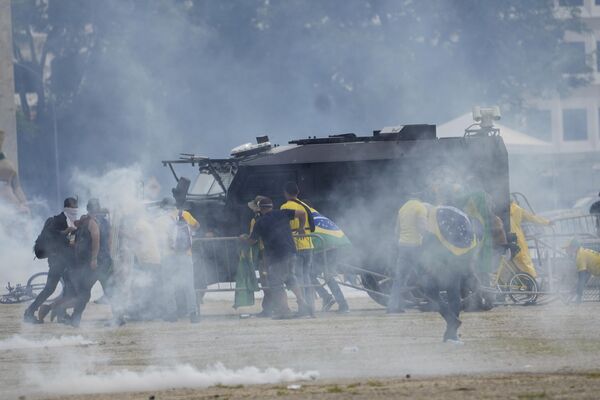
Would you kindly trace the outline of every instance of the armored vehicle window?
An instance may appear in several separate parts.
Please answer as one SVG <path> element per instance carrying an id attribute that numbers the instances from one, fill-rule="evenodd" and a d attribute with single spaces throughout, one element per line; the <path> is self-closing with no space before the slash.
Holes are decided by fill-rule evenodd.
<path id="1" fill-rule="evenodd" d="M 191 187 L 189 193 L 193 195 L 201 195 L 210 196 L 224 194 L 223 189 L 212 174 L 208 173 L 200 172 L 198 175 L 194 183 Z M 218 173 L 221 178 L 222 182 L 226 189 L 230 187 L 229 186 L 233 178 L 233 173 L 225 172 L 227 173 Z"/>

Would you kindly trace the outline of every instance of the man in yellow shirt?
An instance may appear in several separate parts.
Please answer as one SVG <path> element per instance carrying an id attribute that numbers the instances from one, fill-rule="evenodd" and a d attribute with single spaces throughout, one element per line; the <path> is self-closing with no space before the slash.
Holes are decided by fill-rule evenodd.
<path id="1" fill-rule="evenodd" d="M 394 272 L 393 283 L 387 308 L 387 313 L 404 313 L 404 301 L 402 297 L 402 288 L 405 284 L 405 277 L 410 268 L 416 264 L 420 254 L 423 240 L 423 235 L 426 231 L 427 227 L 427 206 L 415 197 L 405 203 L 398 211 L 396 224 L 397 246 L 397 254 Z"/>
<path id="2" fill-rule="evenodd" d="M 568 254 L 575 258 L 575 263 L 578 273 L 578 281 L 576 289 L 576 302 L 581 304 L 583 295 L 584 288 L 591 276 L 600 276 L 600 253 L 590 249 L 582 247 L 580 243 L 575 239 L 572 239 L 566 249 Z"/>
<path id="3" fill-rule="evenodd" d="M 510 218 L 511 232 L 515 233 L 517 237 L 517 245 L 519 246 L 520 250 L 513 259 L 514 262 L 522 272 L 529 274 L 533 278 L 537 278 L 537 273 L 533 264 L 529 251 L 526 238 L 522 228 L 522 222 L 524 221 L 539 225 L 551 225 L 550 221 L 530 213 L 521 207 L 514 201 L 512 201 L 510 207 Z"/>
<path id="4" fill-rule="evenodd" d="M 313 254 L 314 246 L 311 237 L 294 237 L 297 252 L 294 270 L 299 287 L 304 287 L 303 291 L 305 300 L 311 311 L 311 316 L 314 312 L 314 303 L 315 297 L 314 288 L 310 287 L 311 285 Z M 287 182 L 284 188 L 284 195 L 287 201 L 279 208 L 282 210 L 291 210 L 305 212 L 307 217 L 302 228 L 298 217 L 290 221 L 290 227 L 293 233 L 303 229 L 306 235 L 314 231 L 314 222 L 309 206 L 298 199 L 299 189 L 295 182 Z"/>
<path id="5" fill-rule="evenodd" d="M 160 223 L 163 236 L 164 243 L 162 260 L 165 267 L 165 271 L 170 281 L 168 285 L 169 296 L 175 296 L 176 292 L 183 293 L 185 311 L 189 317 L 191 323 L 198 323 L 200 320 L 200 313 L 198 308 L 195 288 L 194 283 L 194 271 L 192 255 L 192 234 L 199 229 L 200 223 L 193 217 L 189 211 L 174 208 L 169 210 Z M 168 207 L 170 202 L 165 202 L 164 207 Z"/>

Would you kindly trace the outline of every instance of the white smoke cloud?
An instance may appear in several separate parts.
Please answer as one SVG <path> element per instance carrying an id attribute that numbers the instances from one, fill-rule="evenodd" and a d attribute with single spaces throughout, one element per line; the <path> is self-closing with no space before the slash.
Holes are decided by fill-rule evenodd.
<path id="1" fill-rule="evenodd" d="M 110 372 L 89 374 L 80 369 L 71 368 L 63 371 L 56 377 L 37 371 L 29 374 L 30 383 L 46 393 L 55 394 L 79 394 L 125 392 L 160 390 L 175 388 L 203 388 L 220 384 L 225 385 L 238 385 L 269 384 L 316 379 L 319 375 L 317 371 L 297 372 L 288 368 L 283 369 L 269 368 L 262 370 L 255 367 L 246 367 L 236 370 L 228 369 L 222 363 L 218 363 L 204 370 L 199 370 L 194 366 L 187 364 L 170 367 L 150 367 L 140 372 L 124 369 Z M 72 384 L 77 381 L 77 385 Z"/>
<path id="2" fill-rule="evenodd" d="M 111 209 L 117 208 L 123 212 L 130 212 L 139 209 L 143 195 L 143 173 L 139 166 L 135 165 L 130 167 L 114 168 L 102 174 L 97 174 L 89 173 L 78 170 L 74 170 L 71 180 L 71 184 L 77 191 L 80 195 L 80 209 L 85 210 L 85 202 L 90 198 L 99 198 L 102 206 Z"/>
<path id="3" fill-rule="evenodd" d="M 3 288 L 9 281 L 13 287 L 17 283 L 25 284 L 28 277 L 35 272 L 46 271 L 47 267 L 45 260 L 35 260 L 34 254 L 32 249 L 36 238 L 43 225 L 43 220 L 35 216 L 26 214 L 20 213 L 13 207 L 5 203 L 0 200 L 0 284 Z"/>
<path id="4" fill-rule="evenodd" d="M 43 339 L 28 339 L 18 335 L 14 335 L 11 337 L 0 341 L 0 350 L 28 349 L 39 348 L 57 347 L 94 345 L 96 342 L 86 339 L 80 335 L 72 336 L 65 335 L 58 337 L 54 337 Z"/>

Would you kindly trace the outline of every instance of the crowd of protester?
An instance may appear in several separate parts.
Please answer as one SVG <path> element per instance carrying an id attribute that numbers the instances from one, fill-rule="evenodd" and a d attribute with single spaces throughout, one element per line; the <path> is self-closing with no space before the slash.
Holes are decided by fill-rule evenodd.
<path id="1" fill-rule="evenodd" d="M 33 249 L 38 258 L 47 258 L 49 267 L 48 279 L 45 287 L 25 312 L 23 321 L 36 324 L 43 323 L 47 315 L 53 320 L 79 327 L 82 315 L 90 299 L 92 287 L 99 282 L 103 290 L 103 299 L 112 306 L 113 323 L 121 325 L 128 320 L 147 320 L 159 318 L 168 321 L 175 321 L 180 316 L 185 316 L 193 323 L 198 323 L 200 318 L 194 285 L 192 255 L 192 236 L 199 224 L 188 211 L 178 209 L 170 201 L 163 201 L 160 208 L 149 213 L 141 202 L 139 208 L 130 210 L 126 213 L 110 215 L 107 209 L 102 208 L 98 199 L 89 199 L 86 208 L 87 213 L 80 217 L 77 198 L 66 198 L 62 213 L 47 219 Z M 44 304 L 57 287 L 59 281 L 63 281 L 63 291 L 60 297 L 50 304 Z"/>
<path id="2" fill-rule="evenodd" d="M 95 282 L 99 282 L 104 292 L 104 299 L 112 306 L 113 324 L 121 325 L 128 321 L 160 319 L 173 322 L 183 315 L 193 323 L 200 321 L 192 255 L 192 238 L 200 223 L 189 212 L 167 199 L 151 212 L 142 205 L 137 209 L 111 216 L 96 198 L 88 201 L 85 215 L 79 216 L 77 198 L 67 198 L 61 213 L 47 220 L 34 248 L 37 258 L 48 258 L 49 272 L 46 287 L 25 311 L 24 320 L 30 323 L 43 323 L 49 313 L 51 319 L 78 327 Z M 466 292 L 481 305 L 489 300 L 480 292 L 481 280 L 496 270 L 502 257 L 509 257 L 518 270 L 535 280 L 537 273 L 528 250 L 522 222 L 550 226 L 552 222 L 528 212 L 514 200 L 510 204 L 510 236 L 507 232 L 490 196 L 482 191 L 468 192 L 461 188 L 440 189 L 438 184 L 425 201 L 422 193 L 415 193 L 398 209 L 396 225 L 396 245 L 387 313 L 404 313 L 408 287 L 417 284 L 431 308 L 438 311 L 447 323 L 443 341 L 459 343 L 460 312 L 466 307 L 463 300 Z M 278 209 L 271 198 L 259 195 L 247 204 L 254 214 L 247 234 L 240 235 L 242 253 L 236 279 L 250 291 L 263 290 L 262 311 L 255 316 L 285 319 L 315 316 L 315 300 L 320 297 L 323 311 L 328 311 L 336 302 L 340 313 L 349 312 L 349 307 L 336 279 L 338 272 L 317 248 L 318 236 L 314 234 L 325 219 L 327 228 L 340 230 L 334 223 L 321 215 L 306 201 L 300 199 L 300 191 L 296 183 L 288 182 L 282 190 L 286 200 Z M 600 275 L 600 253 L 585 247 L 574 239 L 566 249 L 576 262 L 579 278 L 575 297 L 580 303 L 585 285 L 591 275 Z M 62 295 L 50 304 L 45 304 L 61 280 L 65 286 Z M 296 312 L 289 307 L 286 289 L 294 294 L 297 303 Z M 246 305 L 241 290 L 236 293 L 236 306 Z M 329 246 L 328 255 L 335 255 L 335 246 Z M 351 245 L 347 239 L 341 247 Z M 261 285 L 256 284 L 256 271 Z"/>

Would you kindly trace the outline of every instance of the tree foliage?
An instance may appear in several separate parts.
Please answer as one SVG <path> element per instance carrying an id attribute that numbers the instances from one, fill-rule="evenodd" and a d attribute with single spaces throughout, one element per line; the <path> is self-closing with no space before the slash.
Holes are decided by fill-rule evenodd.
<path id="1" fill-rule="evenodd" d="M 282 138 L 355 130 L 364 132 L 390 123 L 441 122 L 467 110 L 475 103 L 500 104 L 506 108 L 518 109 L 525 98 L 562 93 L 587 82 L 589 70 L 577 75 L 566 74 L 570 58 L 561 48 L 566 31 L 580 32 L 585 28 L 575 9 L 557 19 L 553 0 L 500 0 L 484 2 L 476 0 L 325 0 L 308 2 L 300 0 L 174 0 L 170 2 L 155 0 L 13 0 L 13 9 L 17 87 L 23 103 L 24 93 L 35 92 L 38 96 L 37 115 L 23 106 L 24 117 L 38 125 L 40 136 L 49 134 L 52 119 L 58 119 L 61 149 L 73 156 L 64 161 L 67 166 L 84 163 L 88 167 L 139 160 L 151 163 L 180 151 L 199 151 L 221 154 L 233 145 L 260 133 L 280 134 Z M 26 151 L 35 156 L 37 143 L 46 143 L 40 139 L 30 143 Z"/>

